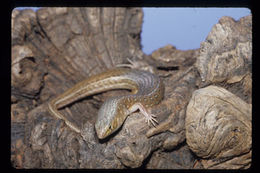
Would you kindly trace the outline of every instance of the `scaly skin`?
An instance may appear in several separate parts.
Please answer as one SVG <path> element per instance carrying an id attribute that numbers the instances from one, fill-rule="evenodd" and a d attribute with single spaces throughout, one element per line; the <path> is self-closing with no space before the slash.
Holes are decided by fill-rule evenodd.
<path id="1" fill-rule="evenodd" d="M 95 124 L 95 128 L 98 136 L 101 139 L 105 138 L 114 132 L 121 127 L 127 116 L 138 109 L 146 116 L 148 123 L 151 122 L 154 126 L 154 122 L 158 122 L 154 118 L 155 116 L 147 112 L 146 108 L 150 107 L 157 104 L 162 100 L 164 93 L 164 86 L 162 82 L 159 77 L 155 75 L 148 72 L 134 69 L 135 70 L 124 68 L 116 68 L 93 76 L 77 84 L 60 95 L 52 100 L 48 105 L 50 113 L 59 118 L 64 120 L 66 124 L 74 130 L 79 133 L 81 131 L 67 120 L 61 113 L 57 110 L 67 105 L 87 96 L 95 94 L 114 89 L 127 89 L 133 92 L 129 95 L 112 97 L 106 100 L 99 110 L 97 120 Z"/>

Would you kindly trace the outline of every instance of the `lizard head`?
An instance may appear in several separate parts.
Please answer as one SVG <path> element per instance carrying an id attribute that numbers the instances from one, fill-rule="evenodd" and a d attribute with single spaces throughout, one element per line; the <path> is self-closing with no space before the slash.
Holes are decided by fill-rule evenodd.
<path id="1" fill-rule="evenodd" d="M 119 100 L 119 99 L 115 97 L 107 100 L 104 103 L 99 110 L 97 119 L 95 124 L 95 128 L 97 135 L 99 139 L 103 139 L 113 133 L 120 128 L 123 123 L 124 119 L 125 116 L 121 115 L 118 115 L 123 113 L 122 111 L 120 112 L 118 108 Z"/>

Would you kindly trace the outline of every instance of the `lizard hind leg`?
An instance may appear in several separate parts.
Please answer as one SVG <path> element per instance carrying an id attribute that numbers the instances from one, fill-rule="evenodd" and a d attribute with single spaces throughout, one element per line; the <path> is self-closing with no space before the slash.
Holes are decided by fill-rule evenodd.
<path id="1" fill-rule="evenodd" d="M 150 127 L 150 122 L 155 128 L 157 123 L 158 125 L 158 121 L 156 119 L 156 115 L 152 114 L 139 102 L 137 103 L 136 103 L 129 108 L 128 111 L 129 111 L 128 114 L 130 114 L 138 110 L 145 116 L 146 121 Z"/>
<path id="2" fill-rule="evenodd" d="M 136 60 L 134 61 L 129 58 L 127 58 L 127 62 L 128 60 L 129 64 L 119 64 L 115 66 L 120 67 L 125 67 L 133 69 L 139 69 L 150 72 L 150 73 L 155 74 L 156 72 L 155 68 L 147 63 L 147 62 L 140 60 Z"/>

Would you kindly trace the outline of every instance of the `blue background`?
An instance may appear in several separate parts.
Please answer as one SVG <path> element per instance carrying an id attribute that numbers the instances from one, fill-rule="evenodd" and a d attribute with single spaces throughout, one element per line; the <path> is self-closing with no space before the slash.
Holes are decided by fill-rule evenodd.
<path id="1" fill-rule="evenodd" d="M 149 54 L 153 51 L 168 44 L 170 44 L 181 50 L 195 49 L 200 47 L 200 43 L 205 40 L 211 29 L 218 21 L 222 16 L 228 16 L 232 17 L 236 20 L 244 16 L 251 14 L 250 9 L 244 8 L 143 8 L 144 12 L 144 18 L 143 31 L 141 34 L 143 49 L 144 53 Z"/>

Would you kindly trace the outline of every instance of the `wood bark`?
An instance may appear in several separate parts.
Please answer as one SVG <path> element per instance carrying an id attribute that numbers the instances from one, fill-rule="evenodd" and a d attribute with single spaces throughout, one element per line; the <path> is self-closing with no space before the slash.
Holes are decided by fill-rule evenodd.
<path id="1" fill-rule="evenodd" d="M 203 44 L 201 49 L 182 51 L 168 45 L 155 51 L 150 55 L 146 55 L 141 51 L 140 36 L 143 19 L 143 13 L 141 8 L 42 8 L 35 12 L 31 10 L 13 11 L 12 16 L 12 31 L 11 112 L 11 160 L 14 167 L 19 168 L 136 168 L 162 169 L 211 168 L 216 162 L 209 157 L 205 158 L 196 151 L 190 142 L 193 137 L 187 138 L 186 108 L 195 90 L 214 84 L 225 88 L 239 97 L 247 104 L 251 104 L 251 33 L 250 16 L 244 18 L 237 22 L 230 18 L 220 20 L 220 23 L 228 28 L 224 33 L 230 37 L 224 37 L 220 31 L 215 32 L 221 38 L 226 39 L 233 45 L 228 48 L 218 42 L 210 43 L 209 38 L 205 41 L 210 44 Z M 128 117 L 120 130 L 108 139 L 101 141 L 96 137 L 94 126 L 98 109 L 107 97 L 128 93 L 128 91 L 112 91 L 88 97 L 68 106 L 60 112 L 82 129 L 80 134 L 67 127 L 64 121 L 52 116 L 48 111 L 46 105 L 50 100 L 75 84 L 90 76 L 114 67 L 119 64 L 129 63 L 127 59 L 133 61 L 136 68 L 147 69 L 159 75 L 165 83 L 165 94 L 162 103 L 152 108 L 152 113 L 157 115 L 159 124 L 156 128 L 148 127 L 142 115 L 137 112 Z M 218 61 L 212 56 L 205 55 L 205 50 L 217 55 L 232 54 L 234 67 L 220 77 L 210 70 Z M 250 165 L 251 157 L 244 156 L 237 160 L 237 156 L 229 155 L 229 159 L 217 161 L 221 168 L 231 168 L 236 163 L 240 163 L 242 168 Z M 252 151 L 248 143 L 249 148 L 243 154 Z M 243 36 L 233 37 L 234 33 Z M 214 61 L 213 66 L 206 66 Z M 219 63 L 221 67 L 227 63 Z M 235 65 L 243 62 L 242 66 Z"/>

